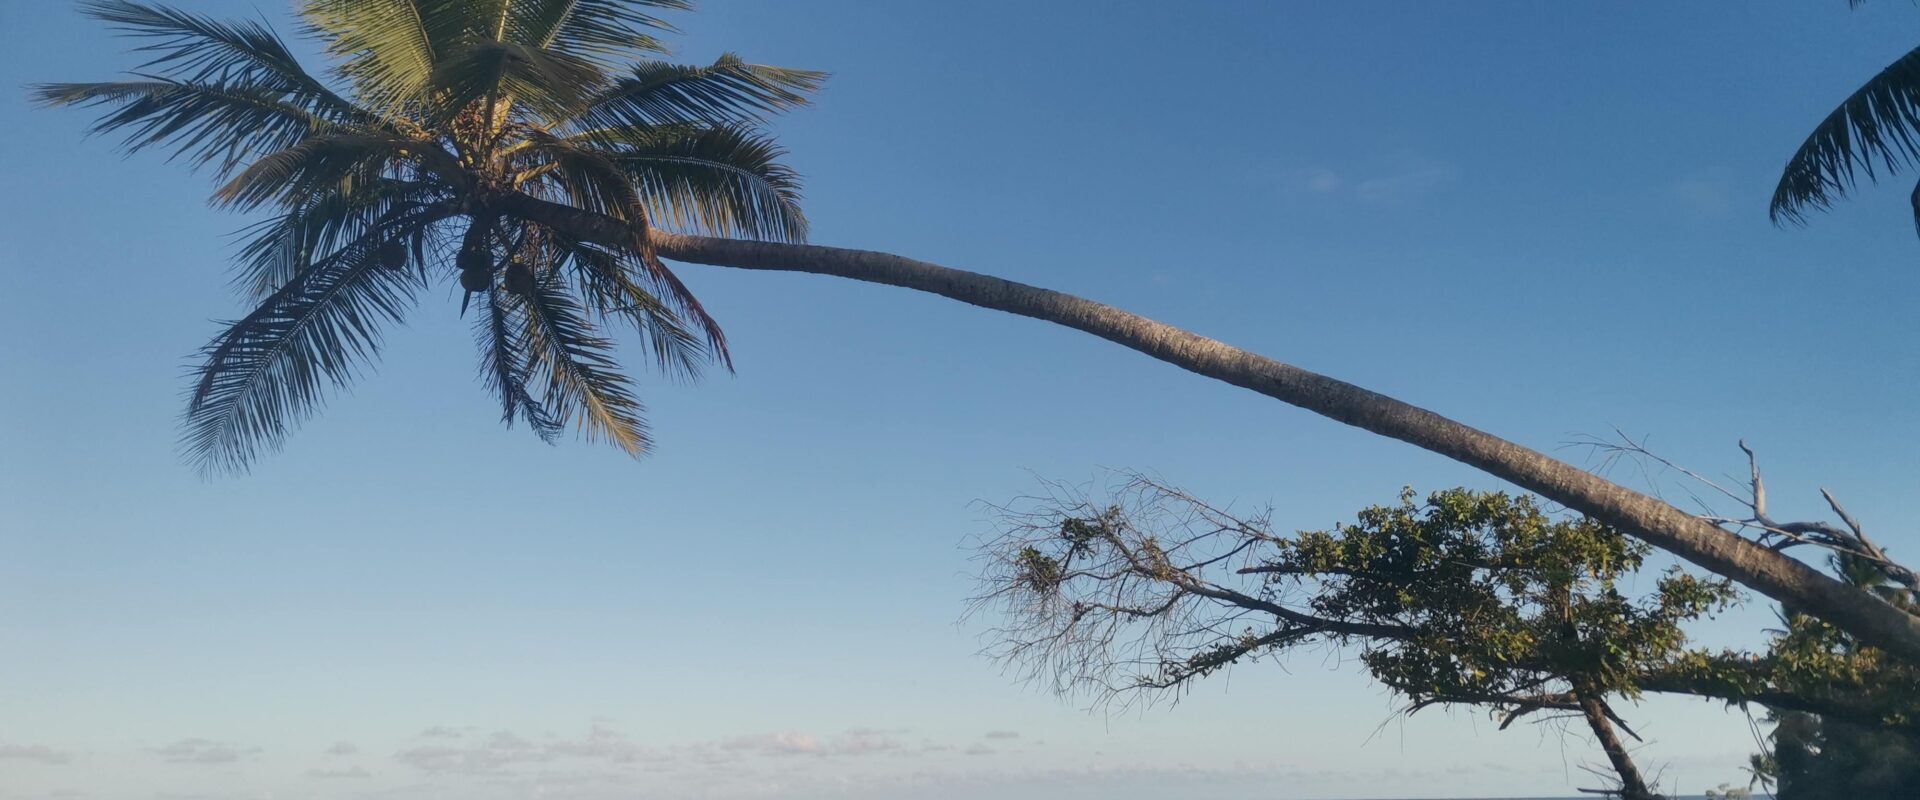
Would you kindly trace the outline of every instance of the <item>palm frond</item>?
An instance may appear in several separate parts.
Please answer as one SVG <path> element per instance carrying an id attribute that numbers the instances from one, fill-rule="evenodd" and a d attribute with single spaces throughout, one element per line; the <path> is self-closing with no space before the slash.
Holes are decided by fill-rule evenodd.
<path id="1" fill-rule="evenodd" d="M 374 255 L 377 244 L 395 232 L 429 223 L 430 215 L 424 212 L 395 220 L 387 230 L 371 232 L 326 259 L 319 260 L 208 344 L 189 399 L 182 446 L 189 459 L 206 473 L 243 471 L 260 452 L 278 448 L 292 427 L 316 410 L 328 388 L 343 386 L 353 378 L 359 365 L 378 354 L 381 325 L 399 320 L 421 284 L 417 272 L 382 269 Z"/>
<path id="2" fill-rule="evenodd" d="M 1770 214 L 1776 223 L 1803 223 L 1808 212 L 1825 210 L 1852 190 L 1860 178 L 1876 182 L 1881 174 L 1894 175 L 1912 165 L 1920 151 L 1920 48 L 1914 49 L 1884 69 L 1856 91 L 1824 119 L 1788 161 L 1771 203 Z M 1920 226 L 1920 206 L 1916 206 L 1916 224 Z"/>
<path id="3" fill-rule="evenodd" d="M 577 112 L 605 80 L 601 69 L 583 58 L 513 42 L 476 41 L 465 44 L 441 60 L 431 80 L 436 94 L 433 115 L 437 121 L 446 120 L 477 102 L 503 98 L 512 100 L 545 117 L 564 117 Z"/>
<path id="4" fill-rule="evenodd" d="M 433 144 L 391 136 L 360 132 L 309 136 L 287 148 L 268 154 L 242 169 L 215 193 L 215 201 L 246 210 L 273 202 L 289 209 L 303 206 L 349 182 L 372 185 L 382 181 L 394 162 L 403 161 L 428 166 L 436 159 L 451 158 Z"/>
<path id="5" fill-rule="evenodd" d="M 528 387 L 532 365 L 526 304 L 515 295 L 496 288 L 485 293 L 485 312 L 476 317 L 474 328 L 475 338 L 481 354 L 481 379 L 487 389 L 498 396 L 502 405 L 502 419 L 510 428 L 517 419 L 525 419 L 531 429 L 544 441 L 553 443 L 564 427 L 531 393 Z"/>
<path id="6" fill-rule="evenodd" d="M 273 30 L 260 22 L 225 23 L 177 9 L 120 0 L 92 0 L 81 4 L 82 12 L 134 37 L 151 41 L 137 50 L 153 55 L 139 70 L 159 72 L 171 81 L 195 84 L 247 84 L 263 91 L 283 93 L 287 102 L 339 122 L 360 117 L 365 114 L 304 69 L 289 49 Z"/>
<path id="7" fill-rule="evenodd" d="M 702 129 L 624 129 L 596 134 L 603 141 L 610 141 L 616 149 L 610 160 L 624 170 L 639 187 L 653 223 L 683 232 L 787 242 L 805 242 L 808 223 L 800 206 L 799 175 L 778 161 L 785 153 L 771 137 L 743 127 L 721 127 Z"/>
<path id="8" fill-rule="evenodd" d="M 539 278 L 525 303 L 532 382 L 545 386 L 540 400 L 562 424 L 575 424 L 589 440 L 605 439 L 637 458 L 652 447 L 642 409 L 627 377 L 620 372 L 613 354 L 614 343 L 602 336 L 551 271 Z"/>
<path id="9" fill-rule="evenodd" d="M 339 61 L 335 72 L 351 84 L 360 99 L 385 116 L 398 115 L 410 104 L 423 101 L 440 58 L 456 49 L 457 41 L 473 33 L 483 16 L 480 4 L 466 0 L 307 0 L 300 13 L 307 26 L 327 43 L 327 53 Z"/>
<path id="10" fill-rule="evenodd" d="M 691 381 L 699 378 L 704 366 L 715 357 L 700 336 L 690 329 L 675 310 L 655 296 L 643 283 L 646 272 L 633 266 L 634 256 L 597 247 L 590 244 L 559 240 L 554 244 L 560 255 L 561 266 L 568 268 L 590 307 L 601 319 L 625 322 L 642 338 L 654 356 L 656 366 L 671 377 Z"/>
<path id="11" fill-rule="evenodd" d="M 550 49 L 582 57 L 605 69 L 626 60 L 665 54 L 667 47 L 650 32 L 674 32 L 674 27 L 649 13 L 646 9 L 687 10 L 692 6 L 687 0 L 515 0 L 510 5 L 510 40 L 544 49 Z"/>
<path id="12" fill-rule="evenodd" d="M 301 207 L 260 222 L 240 232 L 248 237 L 237 253 L 234 285 L 249 299 L 258 302 L 273 294 L 304 271 L 316 259 L 335 251 L 389 219 L 446 199 L 433 183 L 380 179 L 370 186 L 349 181 Z M 415 268 L 425 266 L 424 237 L 431 228 L 422 226 L 406 240 Z"/>
<path id="13" fill-rule="evenodd" d="M 115 109 L 99 118 L 89 131 L 94 135 L 126 131 L 123 144 L 130 153 L 157 145 L 171 144 L 174 157 L 183 157 L 196 168 L 212 163 L 223 176 L 244 161 L 298 144 L 307 137 L 331 131 L 351 130 L 282 99 L 282 92 L 252 84 L 187 82 L 161 78 L 133 81 L 45 84 L 34 87 L 33 96 L 40 103 L 55 106 L 107 106 Z"/>
<path id="14" fill-rule="evenodd" d="M 641 63 L 594 98 L 574 120 L 583 128 L 606 128 L 689 124 L 757 123 L 772 114 L 807 104 L 827 76 L 822 72 L 748 64 L 734 54 L 725 54 L 708 67 L 684 66 L 655 61 Z"/>

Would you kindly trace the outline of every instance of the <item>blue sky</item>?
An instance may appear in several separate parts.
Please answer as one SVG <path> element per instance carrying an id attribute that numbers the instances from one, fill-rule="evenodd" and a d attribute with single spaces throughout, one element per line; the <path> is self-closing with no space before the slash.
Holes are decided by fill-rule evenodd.
<path id="1" fill-rule="evenodd" d="M 987 620 L 959 621 L 973 587 L 966 541 L 991 529 L 978 501 L 1005 501 L 1046 478 L 1089 480 L 1105 468 L 1139 468 L 1238 509 L 1272 505 L 1281 528 L 1324 527 L 1409 485 L 1499 487 L 1475 472 L 1068 331 L 885 287 L 687 266 L 681 273 L 728 327 L 740 371 L 690 387 L 643 377 L 660 449 L 642 463 L 581 442 L 552 447 L 496 424 L 451 294 L 426 301 L 371 374 L 246 478 L 200 481 L 173 450 L 186 357 L 238 308 L 224 269 L 240 219 L 207 208 L 208 178 L 82 135 L 87 113 L 31 109 L 19 88 L 0 107 L 8 192 L 0 197 L 0 367 L 0 798 L 630 798 L 1166 797 L 1199 787 L 1278 798 L 1567 794 L 1596 757 L 1579 734 L 1538 727 L 1502 732 L 1471 711 L 1391 720 L 1392 700 L 1336 658 L 1253 665 L 1201 685 L 1177 705 L 1107 715 L 1024 685 L 978 654 Z M 1828 485 L 1898 553 L 1919 549 L 1920 415 L 1920 252 L 1899 185 L 1867 192 L 1804 229 L 1776 230 L 1763 213 L 1779 165 L 1833 103 L 1920 38 L 1920 13 L 1902 3 L 1695 4 L 719 3 L 679 18 L 686 61 L 734 50 L 755 61 L 833 71 L 819 104 L 776 125 L 803 174 L 816 242 L 885 250 L 1079 293 L 1407 399 L 1544 450 L 1618 426 L 1704 472 L 1737 472 L 1741 436 L 1761 450 L 1781 514 L 1813 515 Z M 0 4 L 0 70 L 9 83 L 103 79 L 136 63 L 105 31 L 57 3 Z M 1629 714 L 1651 741 L 1642 764 L 1689 793 L 1738 777 L 1751 741 L 1746 719 L 1703 702 L 1650 701 Z M 1711 641 L 1750 641 L 1769 613 L 1761 602 L 1700 631 Z M 217 16 L 287 17 L 280 3 L 192 2 Z"/>

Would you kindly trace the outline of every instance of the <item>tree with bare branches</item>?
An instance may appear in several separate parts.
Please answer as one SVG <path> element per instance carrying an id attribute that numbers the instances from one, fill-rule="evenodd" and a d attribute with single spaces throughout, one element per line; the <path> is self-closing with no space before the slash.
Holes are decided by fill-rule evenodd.
<path id="1" fill-rule="evenodd" d="M 1233 665 L 1319 647 L 1355 653 L 1372 677 L 1405 699 L 1407 714 L 1438 705 L 1488 708 L 1505 727 L 1532 715 L 1562 715 L 1584 722 L 1599 743 L 1624 798 L 1655 796 L 1620 735 L 1637 738 L 1614 708 L 1618 700 L 1656 691 L 1794 709 L 1920 735 L 1920 674 L 1886 658 L 1843 665 L 1785 647 L 1761 654 L 1690 647 L 1682 626 L 1724 608 L 1738 597 L 1733 582 L 1672 569 L 1642 598 L 1621 593 L 1621 579 L 1640 570 L 1651 548 L 1592 518 L 1552 516 L 1531 498 L 1456 489 L 1363 510 L 1352 523 L 1289 535 L 1275 532 L 1270 514 L 1236 515 L 1155 479 L 1128 473 L 1103 497 L 1066 484 L 1000 510 L 1000 531 L 979 549 L 984 571 L 976 606 L 1002 614 L 988 651 L 1062 693 L 1089 693 L 1109 703 L 1178 690 Z"/>

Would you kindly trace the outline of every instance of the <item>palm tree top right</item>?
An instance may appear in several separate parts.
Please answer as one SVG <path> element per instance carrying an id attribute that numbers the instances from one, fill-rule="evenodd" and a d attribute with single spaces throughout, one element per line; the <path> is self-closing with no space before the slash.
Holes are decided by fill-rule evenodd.
<path id="1" fill-rule="evenodd" d="M 1862 178 L 1870 182 L 1894 176 L 1920 160 L 1920 48 L 1915 48 L 1881 70 L 1833 110 L 1811 133 L 1786 164 L 1770 205 L 1770 214 L 1775 223 L 1803 223 L 1809 212 L 1826 210 L 1852 190 Z M 1920 232 L 1920 184 L 1916 185 L 1910 198 L 1917 232 Z M 1850 5 L 1858 7 L 1863 0 L 1850 0 Z"/>

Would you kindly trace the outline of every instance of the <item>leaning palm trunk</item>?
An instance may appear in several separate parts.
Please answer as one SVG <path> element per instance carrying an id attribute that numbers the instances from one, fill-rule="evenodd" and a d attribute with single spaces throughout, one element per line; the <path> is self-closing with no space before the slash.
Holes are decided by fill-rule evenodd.
<path id="1" fill-rule="evenodd" d="M 671 260 L 724 267 L 822 274 L 918 290 L 1087 332 L 1199 374 L 1245 388 L 1362 429 L 1400 440 L 1469 465 L 1617 527 L 1708 570 L 1737 581 L 1769 597 L 1823 619 L 1874 645 L 1920 663 L 1920 619 L 1828 576 L 1799 561 L 1714 526 L 1671 505 L 1525 447 L 1391 397 L 1265 357 L 1107 305 L 1063 293 L 880 252 L 671 234 L 656 230 L 650 233 L 656 253 Z M 512 201 L 521 215 L 587 241 L 619 242 L 633 235 L 620 221 L 523 196 Z"/>

